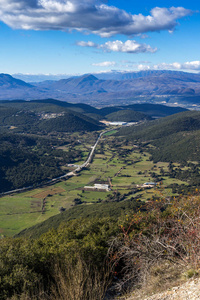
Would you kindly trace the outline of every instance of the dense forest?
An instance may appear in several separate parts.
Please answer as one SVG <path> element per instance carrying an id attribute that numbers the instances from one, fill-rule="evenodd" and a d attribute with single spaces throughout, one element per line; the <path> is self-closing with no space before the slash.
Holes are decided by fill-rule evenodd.
<path id="1" fill-rule="evenodd" d="M 1 134 L 0 137 L 1 146 L 0 153 L 0 173 L 1 183 L 0 192 L 4 192 L 10 190 L 28 186 L 33 186 L 64 174 L 64 172 L 60 167 L 72 161 L 77 157 L 81 157 L 81 151 L 71 151 L 65 152 L 55 148 L 64 144 L 64 141 L 53 138 L 47 137 L 46 138 L 42 137 L 29 136 L 17 134 Z"/>

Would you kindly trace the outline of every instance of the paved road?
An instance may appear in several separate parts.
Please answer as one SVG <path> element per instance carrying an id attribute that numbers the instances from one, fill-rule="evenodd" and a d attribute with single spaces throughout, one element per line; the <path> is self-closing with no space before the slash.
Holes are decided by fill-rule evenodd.
<path id="1" fill-rule="evenodd" d="M 35 187 L 31 186 L 22 188 L 9 191 L 2 193 L 0 193 L 0 196 L 7 195 L 14 193 L 22 192 L 28 190 L 35 188 L 38 188 L 43 186 L 48 185 L 54 184 L 64 178 L 75 176 L 77 172 L 80 172 L 83 168 L 88 166 L 91 161 L 95 150 L 97 146 L 102 135 L 107 132 L 111 131 L 112 130 L 107 130 L 103 132 L 98 136 L 98 137 L 94 145 L 94 146 L 91 147 L 91 151 L 87 159 L 83 164 L 78 166 L 75 170 L 67 173 L 63 175 L 56 178 L 54 178 L 47 182 L 43 184 L 39 185 L 38 185 Z"/>
<path id="2" fill-rule="evenodd" d="M 98 137 L 94 145 L 94 146 L 91 147 L 91 150 L 89 155 L 86 161 L 81 165 L 77 166 L 77 168 L 75 170 L 65 174 L 57 178 L 51 180 L 54 181 L 58 179 L 61 179 L 66 177 L 70 177 L 76 175 L 76 172 L 80 172 L 83 168 L 88 166 L 91 161 L 96 148 L 102 135 L 107 132 L 112 130 L 107 130 L 103 132 L 98 136 Z"/>

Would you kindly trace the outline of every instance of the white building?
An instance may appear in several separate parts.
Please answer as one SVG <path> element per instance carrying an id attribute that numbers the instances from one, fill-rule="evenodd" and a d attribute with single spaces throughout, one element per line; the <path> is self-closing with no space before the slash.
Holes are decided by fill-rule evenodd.
<path id="1" fill-rule="evenodd" d="M 107 184 L 94 184 L 94 186 L 84 186 L 85 191 L 86 190 L 101 191 L 109 191 L 111 190 L 109 185 Z"/>

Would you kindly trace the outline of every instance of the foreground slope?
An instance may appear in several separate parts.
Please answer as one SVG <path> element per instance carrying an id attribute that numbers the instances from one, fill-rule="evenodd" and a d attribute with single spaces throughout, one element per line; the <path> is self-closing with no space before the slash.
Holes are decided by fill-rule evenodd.
<path id="1" fill-rule="evenodd" d="M 51 229 L 57 229 L 62 223 L 66 223 L 72 220 L 90 219 L 95 218 L 101 218 L 112 217 L 118 219 L 123 213 L 123 215 L 127 212 L 131 210 L 136 210 L 140 207 L 142 211 L 142 202 L 133 200 L 128 200 L 126 201 L 118 202 L 104 203 L 89 205 L 83 205 L 76 207 L 74 207 L 58 215 L 56 215 L 43 222 L 32 227 L 24 230 L 15 236 L 17 237 L 21 237 L 36 238 L 47 232 Z"/>

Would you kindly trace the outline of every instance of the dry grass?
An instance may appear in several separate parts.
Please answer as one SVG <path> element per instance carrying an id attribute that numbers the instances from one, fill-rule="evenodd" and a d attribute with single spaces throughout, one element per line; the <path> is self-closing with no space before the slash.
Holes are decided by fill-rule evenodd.
<path id="1" fill-rule="evenodd" d="M 69 265 L 64 272 L 57 266 L 55 270 L 55 285 L 52 290 L 52 294 L 50 298 L 52 300 L 100 300 L 104 298 L 109 282 L 109 272 L 105 272 L 102 277 L 102 272 L 98 272 L 98 270 L 91 270 L 80 258 L 75 266 Z"/>
<path id="2" fill-rule="evenodd" d="M 111 255 L 113 251 L 114 262 L 123 266 L 120 271 L 120 276 L 115 288 L 121 293 L 125 292 L 126 294 L 134 293 L 131 299 L 139 300 L 156 293 L 158 293 L 183 283 L 189 278 L 198 275 L 200 268 L 200 233 L 200 197 L 197 189 L 197 195 L 188 197 L 180 197 L 176 199 L 168 205 L 164 216 L 158 208 L 162 206 L 162 201 L 152 202 L 151 211 L 149 208 L 149 219 L 147 219 L 147 213 L 138 213 L 137 217 L 132 218 L 131 222 L 127 220 L 129 227 L 121 225 L 122 231 L 120 238 L 116 238 L 111 246 Z M 137 222 L 140 226 L 140 232 L 130 227 Z M 126 297 L 121 299 L 127 299 Z"/>
<path id="3" fill-rule="evenodd" d="M 175 286 L 177 286 L 185 282 L 187 278 L 182 275 L 186 272 L 186 269 L 181 265 L 177 263 L 177 264 L 172 263 L 168 261 L 166 261 L 153 266 L 149 271 L 149 273 L 147 279 L 142 285 L 139 289 L 135 289 L 134 293 L 133 293 L 126 299 L 133 300 L 142 300 L 151 295 L 162 292 L 166 290 Z"/>
<path id="4" fill-rule="evenodd" d="M 100 271 L 89 266 L 79 257 L 75 264 L 71 262 L 60 264 L 55 264 L 51 275 L 52 279 L 49 285 L 49 292 L 44 292 L 44 288 L 40 286 L 34 289 L 36 290 L 25 292 L 20 295 L 15 295 L 11 298 L 6 300 L 100 300 L 104 299 L 108 286 L 110 283 L 110 273 L 109 269 L 105 270 L 103 267 Z"/>

